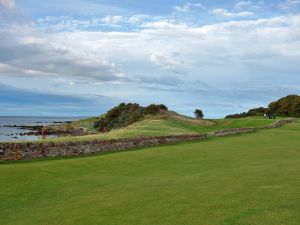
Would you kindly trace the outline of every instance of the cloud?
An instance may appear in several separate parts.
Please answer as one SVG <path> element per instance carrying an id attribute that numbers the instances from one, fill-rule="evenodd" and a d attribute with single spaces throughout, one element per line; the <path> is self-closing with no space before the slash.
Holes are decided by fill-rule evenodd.
<path id="1" fill-rule="evenodd" d="M 266 6 L 265 1 L 254 1 L 256 2 L 250 1 L 239 1 L 235 4 L 234 9 L 236 11 L 245 11 L 245 10 L 247 11 L 252 10 L 250 11 L 254 10 L 253 11 L 261 10 Z"/>
<path id="2" fill-rule="evenodd" d="M 299 26 L 300 16 L 283 16 L 266 19 L 235 21 L 202 26 L 189 25 L 166 20 L 143 24 L 137 32 L 122 32 L 82 31 L 48 33 L 35 28 L 30 29 L 26 26 L 14 26 L 7 30 L 2 30 L 0 45 L 0 75 L 11 76 L 15 75 L 22 76 L 52 76 L 56 75 L 72 77 L 79 79 L 89 79 L 101 81 L 125 81 L 132 74 L 159 74 L 163 76 L 169 69 L 171 73 L 180 69 L 181 74 L 196 74 L 193 76 L 204 76 L 211 73 L 211 77 L 223 77 L 227 73 L 240 73 L 247 70 L 252 71 L 252 65 L 260 65 L 265 69 L 277 73 L 275 68 L 281 67 L 280 71 L 294 71 L 298 69 L 296 65 L 287 66 L 285 58 L 290 57 L 293 61 L 299 54 L 299 47 L 297 43 L 299 32 L 296 28 Z M 124 74 L 120 78 L 119 74 Z"/>
<path id="3" fill-rule="evenodd" d="M 255 13 L 247 11 L 235 12 L 231 12 L 225 9 L 221 8 L 216 8 L 211 11 L 212 13 L 218 16 L 229 17 L 247 17 L 255 15 L 253 14 Z"/>
<path id="4" fill-rule="evenodd" d="M 169 69 L 174 70 L 179 67 L 182 66 L 183 66 L 184 63 L 180 61 L 175 60 L 168 56 L 165 56 L 164 54 L 156 52 L 154 52 L 150 54 L 150 61 L 156 65 L 158 65 L 162 67 L 164 69 Z"/>
<path id="5" fill-rule="evenodd" d="M 1 5 L 8 9 L 14 9 L 15 7 L 15 1 L 13 0 L 0 0 L 0 5 Z"/>
<path id="6" fill-rule="evenodd" d="M 98 115 L 105 112 L 105 109 L 113 106 L 116 100 L 102 96 L 95 96 L 83 97 L 45 93 L 31 91 L 24 89 L 17 88 L 5 85 L 0 82 L 0 99 L 1 115 L 19 115 L 35 115 L 58 116 L 56 115 L 65 116 L 69 116 Z"/>
<path id="7" fill-rule="evenodd" d="M 288 11 L 291 10 L 295 10 L 299 9 L 300 4 L 300 0 L 287 0 L 287 1 L 280 3 L 279 6 L 280 9 Z"/>
<path id="8" fill-rule="evenodd" d="M 156 17 L 150 18 L 146 15 L 120 16 L 119 18 L 103 17 L 83 19 L 67 17 L 59 18 L 45 18 L 37 23 L 17 24 L 13 23 L 0 28 L 0 75 L 2 80 L 11 78 L 11 83 L 24 78 L 47 80 L 62 78 L 56 81 L 56 85 L 60 85 L 60 89 L 54 89 L 61 93 L 67 91 L 83 95 L 87 93 L 100 94 L 104 93 L 109 97 L 121 96 L 127 101 L 136 101 L 145 103 L 158 102 L 172 103 L 173 107 L 185 112 L 185 103 L 190 106 L 189 110 L 200 103 L 208 108 L 221 102 L 226 105 L 238 104 L 244 109 L 251 104 L 259 104 L 251 96 L 261 99 L 266 95 L 275 95 L 275 89 L 280 89 L 280 94 L 288 92 L 290 85 L 299 82 L 299 37 L 300 15 L 289 14 L 281 16 L 262 19 L 249 19 L 210 23 L 203 25 L 196 23 L 184 23 L 171 16 L 162 18 Z M 237 12 L 241 18 L 245 9 L 239 9 L 243 11 L 224 11 L 229 19 L 235 18 Z M 219 105 L 219 115 L 235 112 L 232 108 Z M 118 29 L 114 30 L 101 26 L 106 23 L 116 25 L 123 25 Z M 240 85 L 253 81 L 260 84 L 259 88 Z M 45 90 L 54 90 L 49 84 L 42 84 Z M 34 88 L 34 84 L 24 82 L 24 86 Z M 242 104 L 242 99 L 251 99 Z M 274 82 L 276 88 L 269 88 Z M 298 87 L 290 90 L 297 91 Z"/>
<path id="9" fill-rule="evenodd" d="M 181 13 L 185 13 L 195 10 L 200 10 L 198 9 L 206 10 L 206 7 L 200 3 L 186 3 L 186 4 L 179 6 L 180 5 L 174 6 L 174 12 Z"/>
<path id="10" fill-rule="evenodd" d="M 103 17 L 98 17 L 80 18 L 80 19 L 69 16 L 61 16 L 57 17 L 49 16 L 43 18 L 39 18 L 37 22 L 37 27 L 49 30 L 50 28 L 52 32 L 79 31 L 83 30 L 87 31 L 98 31 L 103 29 L 112 31 L 113 30 L 124 30 L 124 27 L 133 29 L 140 29 L 140 26 L 146 23 L 156 21 L 158 21 L 162 18 L 157 16 L 141 15 L 121 16 L 115 15 L 110 15 Z"/>
<path id="11" fill-rule="evenodd" d="M 104 58 L 88 55 L 90 50 L 86 51 L 83 49 L 76 49 L 76 43 L 71 43 L 67 44 L 64 40 L 58 39 L 54 36 L 50 35 L 43 35 L 34 30 L 36 36 L 26 35 L 27 27 L 17 26 L 16 30 L 17 34 L 12 31 L 10 32 L 0 31 L 1 35 L 0 40 L 0 75 L 13 76 L 49 76 L 58 75 L 76 77 L 79 79 L 84 79 L 103 80 L 107 81 L 112 80 L 119 79 L 118 72 L 115 68 L 114 64 Z M 12 36 L 18 36 L 18 39 L 13 39 Z M 25 33 L 22 37 L 22 31 Z"/>
<path id="12" fill-rule="evenodd" d="M 107 16 L 103 18 L 102 17 L 101 22 L 102 22 L 106 24 L 116 24 L 120 23 L 124 21 L 124 18 L 121 16 Z"/>

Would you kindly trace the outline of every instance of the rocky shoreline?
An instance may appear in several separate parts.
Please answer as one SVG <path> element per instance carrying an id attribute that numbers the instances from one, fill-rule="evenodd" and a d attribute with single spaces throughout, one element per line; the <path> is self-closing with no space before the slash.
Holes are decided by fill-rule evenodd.
<path id="1" fill-rule="evenodd" d="M 9 137 L 11 137 L 18 140 L 18 136 L 22 137 L 23 136 L 41 136 L 45 137 L 50 136 L 57 136 L 55 137 L 70 135 L 76 136 L 80 135 L 84 135 L 87 134 L 82 128 L 78 128 L 71 125 L 72 121 L 68 121 L 62 122 L 54 121 L 56 122 L 51 122 L 51 125 L 4 125 L 0 126 L 0 127 L 9 128 L 14 128 L 17 130 L 24 130 L 24 132 L 16 132 L 3 135 Z M 49 122 L 44 122 L 45 124 Z M 40 122 L 35 122 L 38 123 Z"/>

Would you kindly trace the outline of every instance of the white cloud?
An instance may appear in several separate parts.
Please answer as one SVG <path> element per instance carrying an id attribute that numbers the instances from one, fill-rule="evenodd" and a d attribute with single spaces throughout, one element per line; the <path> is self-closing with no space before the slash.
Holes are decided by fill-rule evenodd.
<path id="1" fill-rule="evenodd" d="M 231 12 L 225 9 L 221 8 L 217 8 L 212 10 L 212 13 L 218 16 L 229 17 L 247 17 L 255 15 L 253 14 L 255 13 L 247 11 L 235 12 Z"/>
<path id="2" fill-rule="evenodd" d="M 279 4 L 279 8 L 283 10 L 292 10 L 296 8 L 294 7 L 298 8 L 300 5 L 300 0 L 286 0 L 286 1 Z"/>
<path id="3" fill-rule="evenodd" d="M 127 23 L 132 24 L 142 24 L 146 21 L 154 19 L 153 18 L 153 16 L 145 15 L 134 15 L 127 18 Z"/>
<path id="4" fill-rule="evenodd" d="M 249 10 L 253 11 L 262 10 L 266 5 L 265 1 L 239 1 L 235 4 L 234 9 L 236 11 L 249 11 Z"/>
<path id="5" fill-rule="evenodd" d="M 173 8 L 175 12 L 184 13 L 190 12 L 191 11 L 200 9 L 204 10 L 207 8 L 200 3 L 186 3 L 186 4 L 179 6 L 174 6 L 174 8 Z"/>
<path id="6" fill-rule="evenodd" d="M 254 4 L 250 1 L 240 1 L 236 3 L 234 8 L 237 10 L 243 10 L 248 8 L 252 6 Z"/>
<path id="7" fill-rule="evenodd" d="M 124 18 L 121 16 L 107 16 L 103 18 L 102 17 L 101 22 L 108 24 L 116 24 L 120 23 L 124 21 Z"/>
<path id="8" fill-rule="evenodd" d="M 179 69 L 181 73 L 193 74 L 207 80 L 214 79 L 214 77 L 222 77 L 229 73 L 239 74 L 241 70 L 252 71 L 252 65 L 260 65 L 267 71 L 272 71 L 279 67 L 283 70 L 297 70 L 297 65 L 286 65 L 287 58 L 291 57 L 290 61 L 299 56 L 300 48 L 298 42 L 300 33 L 299 32 L 300 16 L 284 16 L 267 19 L 226 22 L 203 26 L 198 26 L 179 23 L 172 21 L 161 21 L 144 24 L 140 30 L 135 32 L 119 32 L 79 31 L 46 33 L 32 32 L 28 33 L 28 27 L 20 28 L 11 28 L 10 34 L 18 38 L 18 40 L 5 39 L 5 35 L 1 35 L 0 46 L 1 55 L 0 60 L 2 64 L 0 75 L 12 74 L 14 70 L 23 71 L 24 75 L 60 75 L 83 79 L 87 78 L 101 81 L 118 80 L 125 80 L 134 74 L 142 74 L 146 76 L 155 73 L 159 76 Z M 159 65 L 163 72 L 153 65 Z M 209 77 L 203 76 L 210 73 Z M 17 34 L 13 35 L 14 29 Z M 22 75 L 19 71 L 17 75 Z"/>
<path id="9" fill-rule="evenodd" d="M 9 9 L 14 9 L 15 7 L 15 0 L 0 0 L 0 5 L 1 5 Z"/>
<path id="10" fill-rule="evenodd" d="M 300 15 L 286 15 L 274 18 L 224 22 L 201 26 L 201 25 L 180 23 L 174 20 L 166 19 L 141 23 L 135 31 L 112 32 L 79 30 L 52 32 L 51 26 L 43 29 L 21 25 L 17 26 L 12 26 L 8 29 L 0 29 L 0 76 L 5 77 L 13 76 L 51 78 L 56 79 L 60 76 L 65 82 L 61 81 L 61 85 L 69 85 L 71 81 L 75 84 L 72 89 L 77 89 L 84 84 L 77 81 L 84 81 L 88 83 L 98 83 L 94 89 L 86 85 L 83 93 L 103 93 L 111 97 L 124 96 L 125 100 L 144 99 L 153 99 L 164 98 L 168 103 L 180 91 L 181 104 L 185 101 L 197 101 L 202 96 L 214 95 L 218 93 L 232 99 L 237 95 L 251 97 L 249 93 L 254 93 L 260 98 L 264 93 L 239 84 L 235 86 L 229 84 L 233 82 L 245 83 L 250 81 L 254 81 L 261 84 L 261 88 L 268 87 L 269 82 L 276 83 L 292 81 L 292 83 L 300 82 L 298 75 L 300 71 L 299 63 L 300 51 L 299 41 L 300 33 Z M 199 81 L 206 83 L 212 88 L 203 88 Z"/>
<path id="11" fill-rule="evenodd" d="M 162 53 L 156 52 L 154 52 L 150 54 L 150 61 L 156 65 L 158 65 L 162 67 L 164 69 L 169 69 L 174 70 L 179 67 L 183 65 L 184 63 L 171 58 L 172 57 L 167 56 Z"/>

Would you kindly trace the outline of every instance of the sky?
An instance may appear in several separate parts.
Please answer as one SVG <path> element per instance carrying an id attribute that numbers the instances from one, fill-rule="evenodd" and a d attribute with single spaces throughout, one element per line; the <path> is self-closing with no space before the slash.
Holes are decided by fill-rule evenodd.
<path id="1" fill-rule="evenodd" d="M 192 115 L 196 108 L 203 109 L 206 118 L 220 118 L 229 114 L 242 112 L 254 107 L 267 106 L 270 102 L 289 94 L 300 94 L 300 0 L 252 0 L 198 0 L 153 0 L 149 1 L 131 0 L 57 0 L 48 1 L 27 0 L 0 0 L 0 115 L 71 116 L 85 116 L 100 115 L 121 102 L 135 102 L 145 106 L 154 103 L 167 105 L 170 109 L 186 115 Z"/>

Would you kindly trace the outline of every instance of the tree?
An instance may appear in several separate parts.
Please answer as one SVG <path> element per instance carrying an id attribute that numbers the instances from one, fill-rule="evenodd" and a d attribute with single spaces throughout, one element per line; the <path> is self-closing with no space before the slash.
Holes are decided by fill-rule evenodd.
<path id="1" fill-rule="evenodd" d="M 196 118 L 199 119 L 203 119 L 204 115 L 202 110 L 200 109 L 196 109 L 194 112 Z"/>

